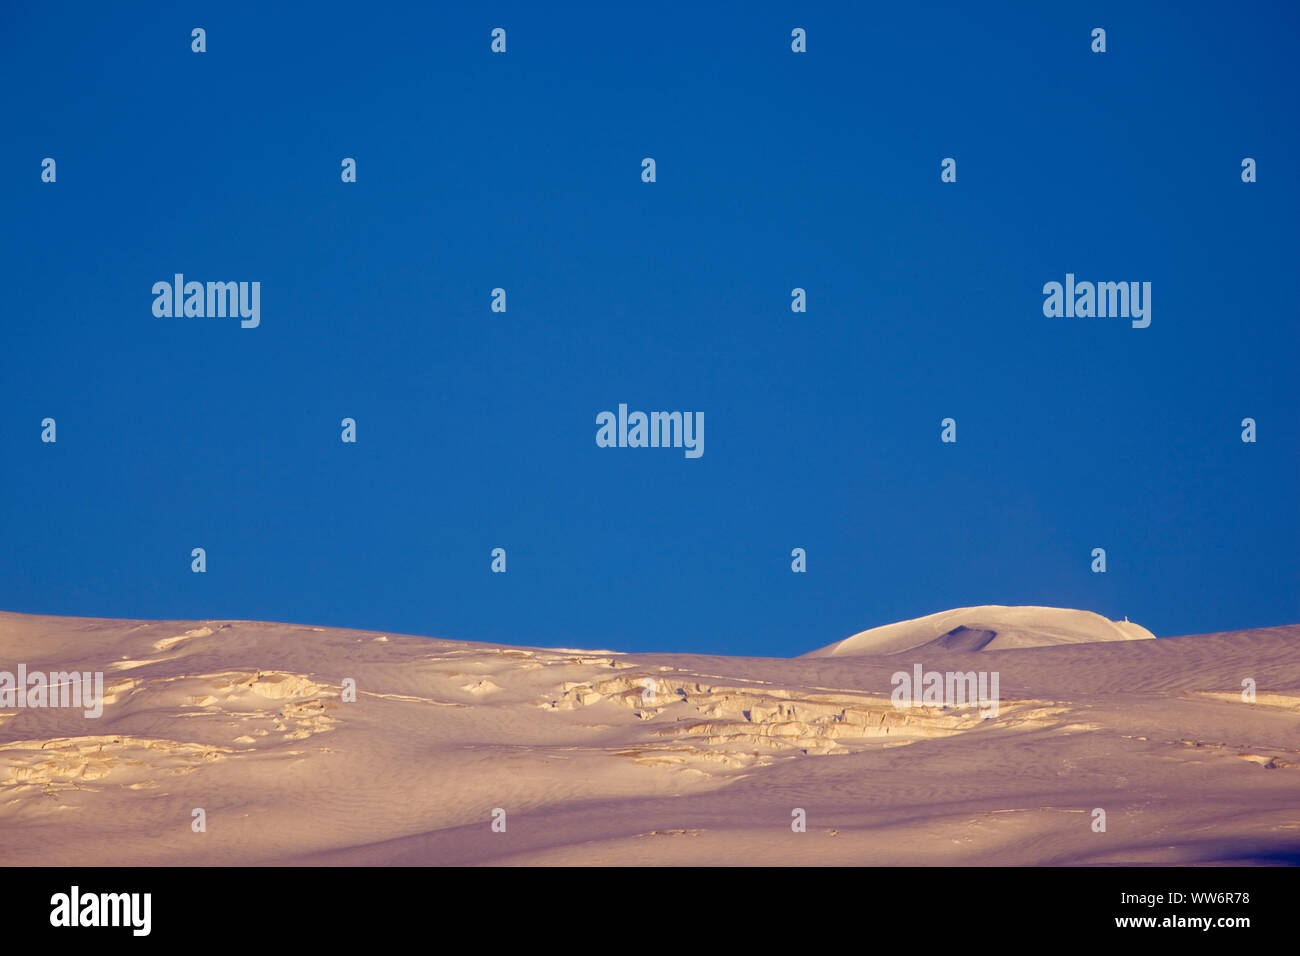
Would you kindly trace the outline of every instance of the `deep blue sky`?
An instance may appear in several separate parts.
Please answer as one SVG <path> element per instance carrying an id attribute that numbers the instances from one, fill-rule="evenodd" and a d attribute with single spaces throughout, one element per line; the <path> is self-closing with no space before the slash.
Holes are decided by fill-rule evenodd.
<path id="1" fill-rule="evenodd" d="M 1300 622 L 1298 333 L 1297 8 L 1294 4 L 749 4 L 486 5 L 465 14 L 438 4 L 185 5 L 5 4 L 0 16 L 0 252 L 6 297 L 0 337 L 0 609 L 64 615 L 268 619 L 524 644 L 793 655 L 874 625 L 972 603 L 1052 604 L 1128 616 L 1163 635 Z M 196 280 L 260 280 L 262 326 L 246 331 L 233 319 L 155 319 L 151 286 L 179 271 Z M 1121 319 L 1044 318 L 1041 285 L 1069 272 L 1082 279 L 1153 282 L 1152 326 L 1139 331 Z M 597 448 L 595 415 L 618 406 L 705 412 L 705 451 Z M 507 548 L 508 573 L 490 574 L 490 550 Z M 939 443 L 943 417 L 958 420 L 957 445 Z M 1091 548 L 1107 548 L 1108 573 L 1090 573 Z M 940 183 L 940 160 L 958 159 L 958 183 Z M 358 183 L 340 182 L 341 158 L 358 159 Z M 358 420 L 358 444 L 340 442 L 342 417 Z M 189 52 L 193 26 L 207 29 L 208 53 Z M 808 30 L 808 54 L 789 51 L 794 26 Z M 808 289 L 808 313 L 789 311 L 794 286 Z M 1258 420 L 1259 443 L 1240 442 L 1244 416 Z M 508 53 L 488 51 L 495 26 L 508 30 Z M 57 445 L 39 441 L 43 417 L 57 419 Z M 208 573 L 190 573 L 194 546 L 207 548 Z M 807 549 L 808 573 L 791 573 L 791 548 Z M 488 310 L 495 286 L 508 290 L 508 313 Z M 1258 183 L 1240 182 L 1244 156 L 1258 160 Z M 640 182 L 644 156 L 657 159 L 658 183 Z M 1106 54 L 1089 51 L 1095 26 L 1108 30 Z M 57 159 L 57 183 L 39 181 L 45 156 Z"/>

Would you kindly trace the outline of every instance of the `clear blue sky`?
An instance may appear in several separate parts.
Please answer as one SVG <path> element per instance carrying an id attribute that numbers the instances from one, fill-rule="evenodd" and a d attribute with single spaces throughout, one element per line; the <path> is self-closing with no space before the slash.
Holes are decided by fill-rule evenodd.
<path id="1" fill-rule="evenodd" d="M 0 609 L 64 615 L 266 619 L 527 644 L 789 656 L 878 624 L 971 603 L 1048 604 L 1126 615 L 1162 635 L 1300 622 L 1297 252 L 1300 205 L 1295 4 L 1004 4 L 473 5 L 467 14 L 436 4 L 187 5 L 5 4 L 0 16 L 0 250 L 6 299 L 0 342 Z M 154 318 L 151 286 L 179 271 L 192 279 L 261 281 L 261 327 L 228 319 Z M 595 416 L 623 402 L 633 409 L 703 411 L 706 451 L 597 448 Z M 1152 323 L 1044 316 L 1042 286 L 1070 272 L 1082 280 L 1152 282 Z M 340 182 L 341 158 L 357 158 L 358 183 Z M 489 572 L 492 548 L 507 548 L 507 574 Z M 941 418 L 957 420 L 957 444 L 939 442 Z M 940 183 L 942 158 L 958 160 L 958 183 Z M 791 28 L 807 29 L 808 53 L 790 52 Z M 340 442 L 341 418 L 357 419 L 358 443 Z M 190 52 L 191 27 L 207 29 L 207 53 Z M 207 574 L 190 572 L 191 548 L 207 549 Z M 489 32 L 507 29 L 507 54 L 491 54 Z M 1090 52 L 1091 28 L 1107 29 L 1107 53 Z M 1107 549 L 1108 573 L 1090 572 L 1092 548 Z M 793 287 L 807 289 L 808 313 L 790 312 Z M 57 444 L 40 442 L 42 418 L 57 419 Z M 790 572 L 793 547 L 807 549 L 808 573 Z M 508 312 L 489 311 L 492 288 L 506 288 Z M 1245 416 L 1258 420 L 1258 443 L 1239 440 Z M 1240 181 L 1245 156 L 1258 160 L 1258 183 Z M 641 182 L 641 158 L 656 158 L 657 183 Z M 57 182 L 41 183 L 42 158 L 57 160 Z"/>

